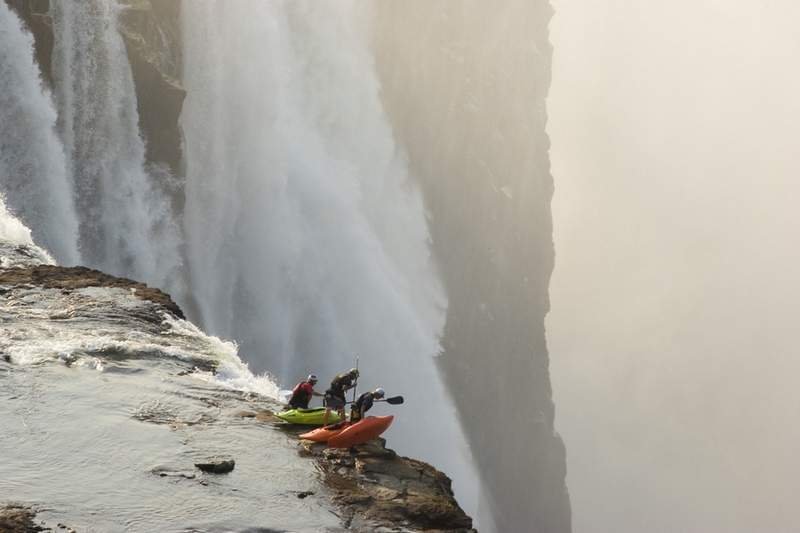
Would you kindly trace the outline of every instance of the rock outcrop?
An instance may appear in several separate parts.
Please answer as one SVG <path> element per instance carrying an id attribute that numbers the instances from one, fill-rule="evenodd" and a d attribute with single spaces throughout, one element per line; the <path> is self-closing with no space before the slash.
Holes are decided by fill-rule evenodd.
<path id="1" fill-rule="evenodd" d="M 64 267 L 49 265 L 40 265 L 32 267 L 20 268 L 0 269 L 0 284 L 5 292 L 16 286 L 27 285 L 40 287 L 46 289 L 60 289 L 64 291 L 69 291 L 93 287 L 103 287 L 129 289 L 139 299 L 150 301 L 179 318 L 185 318 L 182 311 L 169 295 L 159 290 L 129 279 L 112 276 L 99 271 L 83 267 Z M 153 319 L 159 322 L 163 319 L 158 315 L 153 315 Z"/>
<path id="2" fill-rule="evenodd" d="M 17 504 L 0 504 L 0 532 L 7 533 L 34 533 L 44 531 L 43 528 L 35 524 L 34 520 L 35 516 L 35 512 L 28 508 Z"/>
<path id="3" fill-rule="evenodd" d="M 199 463 L 195 463 L 194 466 L 200 470 L 207 473 L 220 474 L 228 473 L 234 470 L 235 466 L 235 460 L 231 458 L 212 458 Z"/>
<path id="4" fill-rule="evenodd" d="M 405 531 L 436 531 L 444 533 L 473 533 L 471 518 L 460 508 L 454 497 L 449 477 L 428 464 L 417 460 L 398 456 L 393 450 L 386 448 L 384 439 L 377 439 L 351 449 L 328 448 L 325 444 L 300 440 L 300 455 L 314 458 L 323 474 L 325 482 L 331 490 L 333 502 L 340 507 L 345 527 L 354 532 L 394 531 L 400 526 Z"/>

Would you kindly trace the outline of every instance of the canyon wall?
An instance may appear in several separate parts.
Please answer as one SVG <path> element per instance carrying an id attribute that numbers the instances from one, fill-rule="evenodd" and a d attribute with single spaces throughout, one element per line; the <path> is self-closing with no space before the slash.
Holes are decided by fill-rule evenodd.
<path id="1" fill-rule="evenodd" d="M 554 414 L 543 319 L 549 309 L 548 286 L 554 260 L 550 203 L 554 187 L 549 164 L 545 101 L 549 88 L 552 51 L 547 32 L 552 9 L 548 1 L 505 2 L 501 6 L 475 1 L 416 1 L 375 3 L 373 36 L 385 105 L 393 122 L 399 143 L 406 147 L 412 170 L 421 180 L 429 213 L 434 249 L 450 300 L 439 366 L 454 396 L 491 499 L 498 531 L 564 532 L 570 530 L 570 506 L 565 484 L 565 449 L 554 429 Z"/>

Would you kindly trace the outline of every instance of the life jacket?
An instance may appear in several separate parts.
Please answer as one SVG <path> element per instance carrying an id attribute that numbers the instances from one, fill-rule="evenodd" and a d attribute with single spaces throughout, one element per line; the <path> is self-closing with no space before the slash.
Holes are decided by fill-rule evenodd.
<path id="1" fill-rule="evenodd" d="M 365 414 L 374 404 L 374 392 L 366 392 L 359 396 L 352 406 L 350 419 L 351 423 L 359 421 L 361 418 L 361 414 L 362 406 Z"/>
<path id="2" fill-rule="evenodd" d="M 352 386 L 354 379 L 350 374 L 339 374 L 332 381 L 330 387 L 325 393 L 340 398 L 345 398 L 345 390 L 349 389 Z"/>
<path id="3" fill-rule="evenodd" d="M 299 407 L 303 408 L 307 407 L 311 399 L 311 393 L 308 389 L 313 390 L 313 386 L 307 381 L 302 381 L 296 385 L 292 392 L 292 396 L 289 401 L 289 405 L 293 407 Z M 308 387 L 304 386 L 308 384 Z"/>

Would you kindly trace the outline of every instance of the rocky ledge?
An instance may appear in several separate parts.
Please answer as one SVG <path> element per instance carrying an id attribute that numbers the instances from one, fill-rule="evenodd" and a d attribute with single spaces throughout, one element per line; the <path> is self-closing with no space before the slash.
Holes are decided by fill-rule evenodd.
<path id="1" fill-rule="evenodd" d="M 9 533 L 33 533 L 43 531 L 43 528 L 35 524 L 34 520 L 35 516 L 35 512 L 28 508 L 17 504 L 0 504 L 0 532 Z"/>
<path id="2" fill-rule="evenodd" d="M 314 459 L 323 475 L 323 481 L 331 490 L 333 503 L 339 507 L 343 524 L 349 530 L 357 533 L 378 532 L 398 532 L 477 533 L 472 527 L 472 520 L 460 507 L 454 497 L 450 478 L 429 464 L 399 455 L 387 447 L 385 439 L 379 438 L 350 449 L 328 448 L 325 444 L 299 440 L 299 455 Z M 286 431 L 297 435 L 306 430 L 298 430 L 286 425 Z"/>
<path id="3" fill-rule="evenodd" d="M 178 318 L 185 318 L 182 311 L 169 295 L 159 290 L 129 279 L 112 276 L 99 271 L 83 267 L 63 267 L 48 265 L 39 265 L 31 267 L 0 269 L 0 285 L 13 287 L 23 285 L 31 285 L 49 289 L 60 289 L 66 291 L 94 287 L 130 289 L 137 298 L 154 303 Z"/>
<path id="4" fill-rule="evenodd" d="M 393 450 L 386 448 L 384 439 L 378 439 L 350 450 L 329 448 L 325 445 L 301 440 L 301 455 L 314 457 L 323 473 L 325 482 L 333 491 L 332 501 L 342 509 L 342 517 L 345 527 L 357 532 L 396 531 L 431 531 L 454 533 L 465 533 L 474 532 L 471 519 L 458 505 L 452 492 L 451 481 L 446 475 L 427 463 L 397 455 Z"/>

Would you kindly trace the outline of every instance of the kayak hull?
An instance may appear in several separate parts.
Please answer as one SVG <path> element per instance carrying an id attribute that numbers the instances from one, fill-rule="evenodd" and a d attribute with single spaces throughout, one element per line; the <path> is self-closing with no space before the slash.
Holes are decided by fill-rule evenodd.
<path id="1" fill-rule="evenodd" d="M 320 406 L 320 408 L 304 409 L 292 409 L 275 414 L 277 417 L 285 421 L 293 424 L 319 426 L 324 424 L 325 408 Z M 338 422 L 342 419 L 336 411 L 331 411 L 327 421 L 328 424 L 333 424 Z"/>
<path id="2" fill-rule="evenodd" d="M 328 442 L 329 439 L 337 435 L 346 429 L 350 425 L 342 425 L 342 426 L 334 428 L 327 426 L 316 429 L 300 435 L 300 438 L 321 443 Z"/>
<path id="3" fill-rule="evenodd" d="M 327 442 L 329 447 L 340 448 L 348 448 L 368 441 L 377 437 L 387 430 L 393 420 L 394 416 L 371 416 L 349 426 L 337 434 L 329 438 Z"/>

